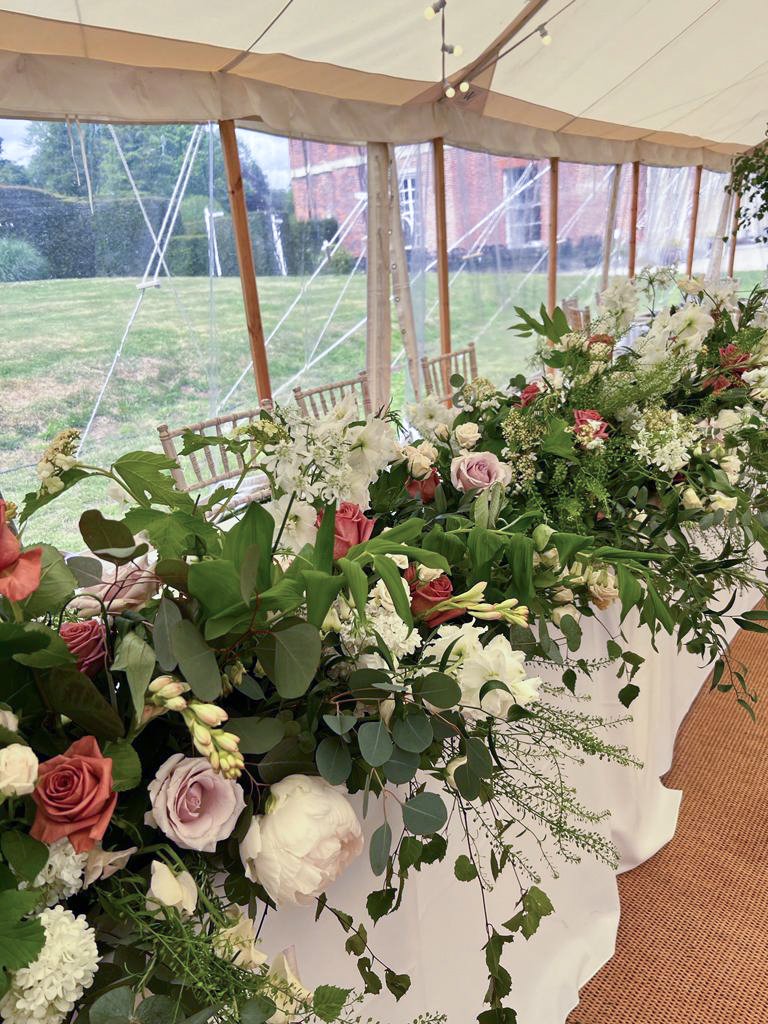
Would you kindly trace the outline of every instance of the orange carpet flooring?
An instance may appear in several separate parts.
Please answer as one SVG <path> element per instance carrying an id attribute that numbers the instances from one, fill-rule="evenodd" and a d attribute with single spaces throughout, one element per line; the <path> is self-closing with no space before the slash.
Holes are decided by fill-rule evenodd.
<path id="1" fill-rule="evenodd" d="M 705 685 L 678 734 L 673 765 L 664 782 L 668 787 L 684 791 L 677 836 L 650 861 L 619 877 L 621 916 L 615 957 L 582 989 L 580 1005 L 568 1017 L 568 1024 L 768 1024 L 768 635 L 740 632 L 732 646 L 733 659 L 748 664 L 750 686 L 759 696 L 756 725 L 731 694 L 714 693 Z"/>

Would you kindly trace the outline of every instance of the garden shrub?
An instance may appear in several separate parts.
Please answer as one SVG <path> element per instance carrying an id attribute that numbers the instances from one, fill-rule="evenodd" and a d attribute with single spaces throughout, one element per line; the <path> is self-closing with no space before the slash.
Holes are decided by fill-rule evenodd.
<path id="1" fill-rule="evenodd" d="M 0 237 L 0 282 L 4 283 L 44 279 L 49 276 L 46 261 L 42 255 L 28 242 L 21 238 Z"/>

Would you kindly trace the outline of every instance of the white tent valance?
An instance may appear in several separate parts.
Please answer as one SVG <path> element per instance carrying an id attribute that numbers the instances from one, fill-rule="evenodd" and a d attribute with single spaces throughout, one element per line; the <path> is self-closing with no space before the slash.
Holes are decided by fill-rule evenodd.
<path id="1" fill-rule="evenodd" d="M 768 5 L 758 0 L 528 0 L 517 12 L 507 0 L 450 0 L 446 8 L 446 40 L 463 45 L 463 56 L 448 55 L 445 69 L 451 82 L 470 81 L 469 93 L 443 98 L 440 25 L 424 20 L 421 0 L 388 0 L 379 4 L 345 0 L 265 0 L 256 5 L 184 0 L 125 4 L 102 0 L 28 0 L 0 7 L 0 117 L 73 117 L 111 121 L 191 121 L 233 119 L 278 133 L 343 142 L 411 142 L 439 136 L 454 144 L 496 152 L 596 163 L 633 161 L 672 166 L 701 164 L 713 170 L 727 170 L 732 154 L 760 142 L 768 116 L 768 64 L 763 43 L 768 34 Z M 553 42 L 543 47 L 535 28 L 546 23 Z"/>

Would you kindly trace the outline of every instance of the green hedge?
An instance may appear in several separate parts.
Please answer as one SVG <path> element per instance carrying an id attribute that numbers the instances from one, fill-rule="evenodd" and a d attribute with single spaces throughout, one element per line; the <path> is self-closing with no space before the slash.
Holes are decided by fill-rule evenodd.
<path id="1" fill-rule="evenodd" d="M 0 237 L 0 283 L 37 280 L 48 276 L 48 269 L 44 257 L 29 243 L 21 239 L 5 237 Z"/>

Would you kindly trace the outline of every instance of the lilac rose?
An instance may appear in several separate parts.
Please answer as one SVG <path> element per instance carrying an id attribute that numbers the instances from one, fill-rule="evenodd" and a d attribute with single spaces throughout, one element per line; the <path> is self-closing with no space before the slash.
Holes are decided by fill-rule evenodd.
<path id="1" fill-rule="evenodd" d="M 454 457 L 451 463 L 451 481 L 457 489 L 465 492 L 473 490 L 484 490 L 498 482 L 505 486 L 510 483 L 512 476 L 511 467 L 498 459 L 496 455 L 490 452 L 475 452 Z"/>
<path id="2" fill-rule="evenodd" d="M 145 815 L 145 824 L 158 828 L 180 848 L 213 853 L 219 841 L 229 838 L 245 805 L 242 788 L 234 781 L 213 770 L 207 759 L 200 757 L 192 758 L 176 753 L 165 761 L 148 787 L 152 810 Z"/>

